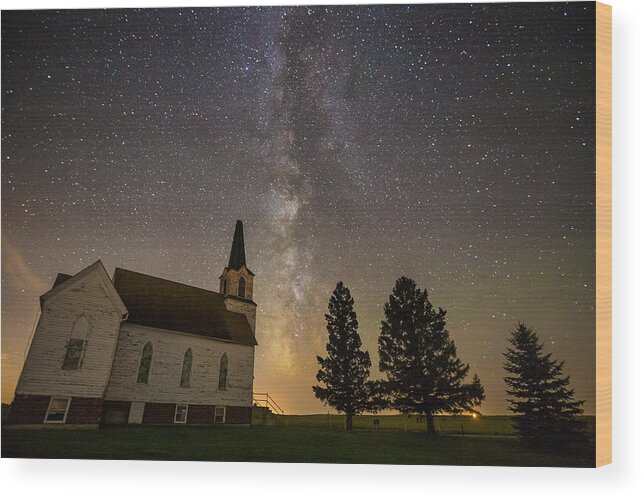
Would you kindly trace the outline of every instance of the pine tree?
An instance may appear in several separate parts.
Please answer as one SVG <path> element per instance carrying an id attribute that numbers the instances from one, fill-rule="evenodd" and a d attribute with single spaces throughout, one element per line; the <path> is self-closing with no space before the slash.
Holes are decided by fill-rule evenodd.
<path id="1" fill-rule="evenodd" d="M 317 357 L 317 361 L 321 366 L 315 378 L 326 386 L 312 386 L 315 396 L 346 415 L 346 422 L 345 427 L 347 431 L 352 430 L 352 422 L 353 416 L 368 410 L 371 393 L 371 384 L 368 380 L 371 363 L 369 353 L 361 350 L 362 344 L 358 331 L 358 323 L 356 315 L 353 309 L 354 301 L 348 288 L 339 281 L 332 295 L 328 306 L 329 312 L 325 316 L 329 338 L 326 348 L 328 356 L 325 358 Z"/>
<path id="2" fill-rule="evenodd" d="M 406 413 L 420 413 L 426 417 L 427 431 L 430 435 L 435 434 L 434 417 L 436 413 L 449 413 L 456 414 L 471 410 L 485 399 L 484 390 L 476 374 L 470 383 L 463 383 L 469 372 L 469 366 L 463 364 L 457 356 L 455 343 L 451 339 L 445 323 L 446 311 L 442 309 L 435 310 L 428 299 L 427 291 L 420 290 L 412 279 L 401 277 L 397 281 L 384 309 L 385 319 L 381 324 L 379 342 L 380 370 L 386 374 L 384 385 L 391 407 Z"/>
<path id="3" fill-rule="evenodd" d="M 577 418 L 582 412 L 583 401 L 574 401 L 574 390 L 568 388 L 570 376 L 563 377 L 564 362 L 553 361 L 551 353 L 543 354 L 543 344 L 539 342 L 537 334 L 521 322 L 512 333 L 509 340 L 510 346 L 504 354 L 506 361 L 503 368 L 510 374 L 503 379 L 509 387 L 507 391 L 510 411 L 514 413 L 514 425 L 521 438 L 540 444 L 560 445 L 584 439 L 585 424 Z"/>

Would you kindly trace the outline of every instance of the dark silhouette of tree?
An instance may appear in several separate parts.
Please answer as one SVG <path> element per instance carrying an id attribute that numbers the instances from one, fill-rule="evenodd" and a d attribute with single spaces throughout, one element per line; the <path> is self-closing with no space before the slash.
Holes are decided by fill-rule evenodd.
<path id="1" fill-rule="evenodd" d="M 469 366 L 463 364 L 457 356 L 455 343 L 451 339 L 445 323 L 446 310 L 441 309 L 435 310 L 428 299 L 427 291 L 420 290 L 412 279 L 402 277 L 397 280 L 393 291 L 384 307 L 385 319 L 381 324 L 381 331 L 378 344 L 380 360 L 379 366 L 387 378 L 382 385 L 391 407 L 406 413 L 420 413 L 426 417 L 427 431 L 429 435 L 435 434 L 434 415 L 443 412 L 455 414 L 472 410 L 486 398 L 479 379 L 475 374 L 471 383 L 463 383 L 469 372 Z"/>
<path id="2" fill-rule="evenodd" d="M 368 380 L 371 363 L 369 353 L 361 350 L 362 343 L 357 330 L 358 326 L 356 315 L 353 309 L 354 301 L 348 288 L 339 281 L 332 295 L 328 306 L 329 312 L 325 316 L 329 338 L 326 348 L 328 354 L 326 358 L 316 357 L 321 366 L 315 378 L 326 386 L 312 386 L 315 396 L 346 415 L 346 422 L 345 427 L 347 431 L 352 430 L 352 422 L 353 416 L 370 409 L 370 402 L 372 387 Z"/>
<path id="3" fill-rule="evenodd" d="M 506 361 L 503 368 L 510 374 L 503 379 L 509 387 L 507 391 L 510 411 L 514 413 L 514 425 L 521 438 L 539 444 L 546 444 L 560 445 L 585 439 L 585 423 L 576 418 L 582 413 L 583 401 L 574 401 L 574 390 L 568 388 L 570 376 L 563 377 L 563 363 L 551 359 L 552 353 L 543 354 L 543 344 L 539 342 L 537 334 L 521 322 L 512 333 L 509 339 L 510 346 L 504 354 Z"/>

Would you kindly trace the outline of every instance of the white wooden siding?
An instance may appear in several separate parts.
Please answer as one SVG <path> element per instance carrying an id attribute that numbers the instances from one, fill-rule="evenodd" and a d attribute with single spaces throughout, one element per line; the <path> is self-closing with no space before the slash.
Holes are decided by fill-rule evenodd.
<path id="1" fill-rule="evenodd" d="M 112 361 L 121 320 L 121 315 L 108 295 L 100 278 L 96 273 L 90 273 L 68 288 L 45 302 L 16 390 L 18 394 L 60 395 L 78 397 L 103 397 L 110 374 Z M 87 338 L 87 343 L 81 367 L 77 370 L 63 370 L 62 366 L 68 340 L 75 322 L 82 313 L 90 321 L 90 330 Z"/>
<path id="2" fill-rule="evenodd" d="M 226 342 L 201 336 L 185 334 L 127 323 L 123 323 L 117 345 L 111 374 L 105 398 L 109 400 L 218 405 L 252 406 L 254 347 Z M 137 376 L 141 353 L 144 345 L 149 341 L 153 343 L 153 355 L 148 384 L 137 383 Z M 189 387 L 180 387 L 180 380 L 184 353 L 188 347 L 192 348 L 193 360 Z M 228 385 L 226 390 L 218 390 L 218 383 L 220 359 L 225 352 L 228 358 Z"/>
<path id="3" fill-rule="evenodd" d="M 128 423 L 133 424 L 141 424 L 143 419 L 144 410 L 145 404 L 144 402 L 132 402 L 128 418 Z"/>

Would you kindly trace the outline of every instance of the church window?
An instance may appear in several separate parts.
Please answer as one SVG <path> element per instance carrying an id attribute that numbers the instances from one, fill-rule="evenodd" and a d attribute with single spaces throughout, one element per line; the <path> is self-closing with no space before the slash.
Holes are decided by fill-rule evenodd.
<path id="1" fill-rule="evenodd" d="M 184 354 L 182 368 L 180 384 L 181 387 L 190 387 L 190 382 L 192 366 L 192 351 L 189 347 Z"/>
<path id="2" fill-rule="evenodd" d="M 66 370 L 77 370 L 81 367 L 83 359 L 90 328 L 89 322 L 86 316 L 82 315 L 74 322 L 71 334 L 66 346 L 66 351 L 62 368 Z"/>
<path id="3" fill-rule="evenodd" d="M 223 390 L 227 390 L 228 363 L 228 359 L 226 354 L 224 353 L 221 359 L 220 364 L 219 376 L 218 389 Z"/>
<path id="4" fill-rule="evenodd" d="M 70 404 L 71 398 L 67 397 L 52 397 L 49 404 L 45 418 L 45 423 L 65 423 Z"/>
<path id="5" fill-rule="evenodd" d="M 148 384 L 152 360 L 153 351 L 152 342 L 147 342 L 143 348 L 142 352 L 138 371 L 137 382 L 138 383 Z"/>
<path id="6" fill-rule="evenodd" d="M 223 294 L 225 295 L 227 292 L 227 279 L 224 279 L 223 284 Z"/>
<path id="7" fill-rule="evenodd" d="M 188 405 L 184 404 L 183 404 L 178 404 L 176 405 L 174 421 L 176 423 L 187 423 Z"/>
<path id="8" fill-rule="evenodd" d="M 239 284 L 238 293 L 239 297 L 245 298 L 246 288 L 246 282 L 244 278 L 242 276 L 239 280 Z"/>

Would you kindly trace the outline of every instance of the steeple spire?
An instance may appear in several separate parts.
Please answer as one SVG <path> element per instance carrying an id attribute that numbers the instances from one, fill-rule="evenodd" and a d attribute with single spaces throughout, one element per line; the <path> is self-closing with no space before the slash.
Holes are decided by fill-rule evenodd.
<path id="1" fill-rule="evenodd" d="M 245 248 L 243 232 L 243 225 L 241 220 L 237 220 L 233 240 L 228 266 L 229 269 L 239 270 L 241 267 L 246 265 L 245 254 Z"/>
<path id="2" fill-rule="evenodd" d="M 253 300 L 254 274 L 246 266 L 243 227 L 242 221 L 237 219 L 228 266 L 224 268 L 219 280 L 219 293 L 223 295 L 226 309 L 233 312 L 245 315 L 252 330 L 255 331 L 256 315 L 256 304 Z"/>

